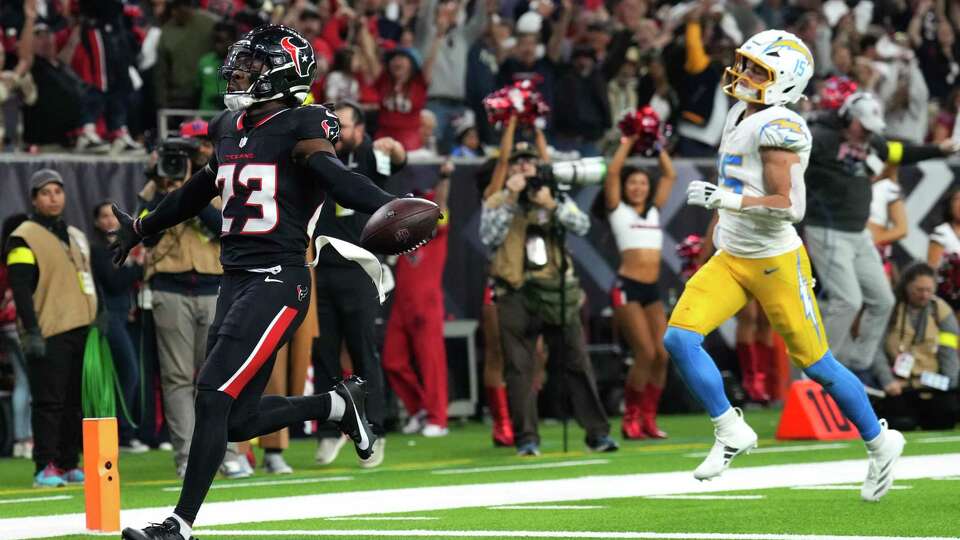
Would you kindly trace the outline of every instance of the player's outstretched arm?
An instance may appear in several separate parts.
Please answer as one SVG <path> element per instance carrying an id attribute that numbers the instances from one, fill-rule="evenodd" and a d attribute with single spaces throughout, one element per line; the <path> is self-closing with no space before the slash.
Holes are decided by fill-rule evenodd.
<path id="1" fill-rule="evenodd" d="M 169 193 L 154 210 L 139 218 L 133 219 L 114 205 L 113 210 L 119 222 L 116 241 L 111 246 L 114 256 L 114 263 L 118 265 L 122 264 L 130 250 L 145 237 L 154 235 L 196 216 L 219 194 L 215 182 L 216 174 L 209 163 L 195 173 L 179 188 Z"/>
<path id="2" fill-rule="evenodd" d="M 341 206 L 365 213 L 371 214 L 396 197 L 380 188 L 365 176 L 347 169 L 335 154 L 333 144 L 326 139 L 301 139 L 293 149 L 293 159 L 299 165 L 310 170 L 321 184 Z"/>

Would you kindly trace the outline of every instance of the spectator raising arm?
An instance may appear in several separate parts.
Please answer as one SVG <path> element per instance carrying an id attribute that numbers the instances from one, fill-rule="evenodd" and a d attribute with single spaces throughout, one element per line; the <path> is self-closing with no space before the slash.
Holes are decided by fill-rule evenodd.
<path id="1" fill-rule="evenodd" d="M 564 41 L 569 29 L 575 7 L 572 0 L 563 0 L 560 18 L 556 25 L 552 28 L 552 32 L 547 47 L 547 56 L 552 62 L 557 63 L 561 62 L 562 49 Z"/>
<path id="2" fill-rule="evenodd" d="M 29 73 L 33 64 L 34 53 L 35 23 L 37 17 L 36 0 L 24 0 L 23 7 L 25 20 L 18 45 L 18 62 L 14 70 L 15 74 L 19 77 L 22 77 Z"/>

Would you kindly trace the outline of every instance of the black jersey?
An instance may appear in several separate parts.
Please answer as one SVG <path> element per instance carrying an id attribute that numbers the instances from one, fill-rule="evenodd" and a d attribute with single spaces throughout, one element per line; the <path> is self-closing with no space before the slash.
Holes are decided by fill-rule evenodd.
<path id="1" fill-rule="evenodd" d="M 275 266 L 304 265 L 308 240 L 307 225 L 317 215 L 324 198 L 324 190 L 309 170 L 293 161 L 292 152 L 298 141 L 305 139 L 328 138 L 332 129 L 337 129 L 335 116 L 323 106 L 313 105 L 280 110 L 254 123 L 245 120 L 245 112 L 222 112 L 210 124 L 210 134 L 215 146 L 216 170 L 216 184 L 222 199 L 221 261 L 225 269 L 271 268 Z"/>

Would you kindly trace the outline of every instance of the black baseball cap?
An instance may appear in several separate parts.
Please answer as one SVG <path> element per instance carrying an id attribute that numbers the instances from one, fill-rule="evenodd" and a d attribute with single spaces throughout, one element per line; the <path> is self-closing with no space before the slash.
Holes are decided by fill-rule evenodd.
<path id="1" fill-rule="evenodd" d="M 42 188 L 51 183 L 59 184 L 63 189 L 64 185 L 62 177 L 57 171 L 52 169 L 42 169 L 35 172 L 31 177 L 30 183 L 31 187 L 31 197 L 35 197 Z"/>
<path id="2" fill-rule="evenodd" d="M 510 156 L 509 161 L 513 162 L 523 157 L 527 157 L 536 159 L 540 156 L 529 142 L 517 142 Z"/>

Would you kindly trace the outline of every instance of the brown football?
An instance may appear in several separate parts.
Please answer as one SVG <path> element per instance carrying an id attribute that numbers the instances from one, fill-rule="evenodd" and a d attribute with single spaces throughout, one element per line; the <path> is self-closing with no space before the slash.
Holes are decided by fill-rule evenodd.
<path id="1" fill-rule="evenodd" d="M 361 246 L 375 253 L 394 255 L 412 250 L 431 239 L 441 216 L 440 207 L 433 202 L 419 198 L 400 198 L 387 203 L 376 211 L 367 222 L 361 234 Z"/>

